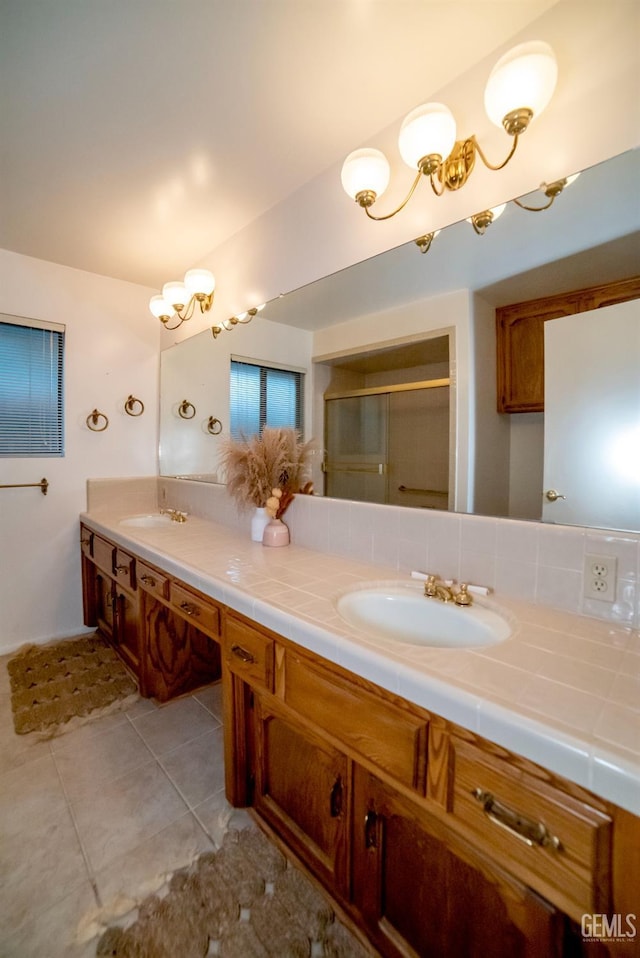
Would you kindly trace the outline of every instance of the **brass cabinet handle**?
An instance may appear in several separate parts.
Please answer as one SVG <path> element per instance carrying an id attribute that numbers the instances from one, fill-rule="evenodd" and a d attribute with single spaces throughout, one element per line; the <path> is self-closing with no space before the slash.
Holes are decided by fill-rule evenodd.
<path id="1" fill-rule="evenodd" d="M 338 775 L 330 791 L 330 813 L 331 817 L 336 818 L 341 816 L 343 807 L 343 788 L 341 776 Z"/>
<path id="2" fill-rule="evenodd" d="M 377 815 L 374 810 L 369 810 L 365 816 L 364 822 L 365 832 L 365 848 L 377 848 L 378 844 L 377 829 Z"/>
<path id="3" fill-rule="evenodd" d="M 200 615 L 200 609 L 195 605 L 184 600 L 180 605 L 180 609 L 190 616 L 196 616 L 196 617 Z"/>
<path id="4" fill-rule="evenodd" d="M 219 435 L 222 431 L 223 427 L 221 421 L 215 417 L 210 416 L 207 422 L 207 431 L 212 435 Z"/>
<path id="5" fill-rule="evenodd" d="M 130 569 L 129 565 L 120 565 L 115 567 L 115 575 L 127 575 L 130 573 Z"/>
<path id="6" fill-rule="evenodd" d="M 541 822 L 537 822 L 526 817 L 498 801 L 491 793 L 477 787 L 470 792 L 482 806 L 483 811 L 490 820 L 529 846 L 550 847 L 556 850 L 560 849 L 561 845 L 560 839 L 551 834 L 545 825 Z"/>
<path id="7" fill-rule="evenodd" d="M 178 413 L 181 418 L 186 419 L 192 419 L 196 414 L 196 410 L 194 405 L 185 399 L 182 402 L 178 408 Z"/>
<path id="8" fill-rule="evenodd" d="M 255 659 L 253 655 L 248 651 L 242 647 L 238 645 L 234 645 L 231 649 L 232 653 L 241 660 L 246 663 L 254 663 Z"/>
<path id="9" fill-rule="evenodd" d="M 140 581 L 153 587 L 156 585 L 156 581 L 154 577 L 145 574 L 140 577 Z"/>

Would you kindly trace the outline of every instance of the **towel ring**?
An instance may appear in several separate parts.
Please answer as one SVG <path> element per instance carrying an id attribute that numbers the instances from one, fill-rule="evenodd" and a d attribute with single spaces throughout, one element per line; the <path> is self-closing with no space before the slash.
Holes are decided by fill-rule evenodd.
<path id="1" fill-rule="evenodd" d="M 107 416 L 95 409 L 89 415 L 86 420 L 87 427 L 92 431 L 100 432 L 106 430 L 109 424 L 109 421 Z M 104 419 L 104 426 L 98 426 L 99 419 Z"/>
<path id="2" fill-rule="evenodd" d="M 129 415 L 135 417 L 141 416 L 145 408 L 143 402 L 130 394 L 124 405 L 125 412 Z M 139 410 L 135 411 L 135 406 L 139 406 Z"/>
<path id="3" fill-rule="evenodd" d="M 207 422 L 207 430 L 209 434 L 213 435 L 217 435 L 222 432 L 223 428 L 222 424 L 220 420 L 212 416 L 210 416 Z"/>
<path id="4" fill-rule="evenodd" d="M 183 400 L 178 409 L 178 413 L 181 418 L 186 419 L 192 419 L 196 414 L 196 410 L 194 405 L 186 400 Z M 190 414 L 188 414 L 188 410 L 192 410 Z"/>

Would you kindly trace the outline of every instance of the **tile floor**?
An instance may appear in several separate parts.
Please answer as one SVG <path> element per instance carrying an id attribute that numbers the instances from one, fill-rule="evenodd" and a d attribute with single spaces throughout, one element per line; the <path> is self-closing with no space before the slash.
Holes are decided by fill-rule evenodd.
<path id="1" fill-rule="evenodd" d="M 199 853 L 219 847 L 227 827 L 242 827 L 251 821 L 246 813 L 230 808 L 224 796 L 221 688 L 217 684 L 161 707 L 142 699 L 126 711 L 108 715 L 45 743 L 13 733 L 6 657 L 0 657 L 0 956 L 13 958 L 93 958 L 102 926 L 130 912 L 136 901 L 163 886 L 166 874 L 190 863 Z"/>

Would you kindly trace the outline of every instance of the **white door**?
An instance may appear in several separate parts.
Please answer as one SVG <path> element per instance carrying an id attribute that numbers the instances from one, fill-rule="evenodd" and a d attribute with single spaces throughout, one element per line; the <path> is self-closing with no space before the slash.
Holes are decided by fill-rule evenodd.
<path id="1" fill-rule="evenodd" d="M 545 429 L 543 519 L 548 522 L 576 524 L 615 529 L 640 529 L 640 299 L 546 322 L 545 327 Z M 554 492 L 563 497 L 551 501 Z"/>

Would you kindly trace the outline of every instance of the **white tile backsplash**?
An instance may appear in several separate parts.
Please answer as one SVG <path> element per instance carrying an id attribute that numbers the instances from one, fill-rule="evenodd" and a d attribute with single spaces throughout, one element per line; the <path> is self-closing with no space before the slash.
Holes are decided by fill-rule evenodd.
<path id="1" fill-rule="evenodd" d="M 432 572 L 444 578 L 471 581 L 494 589 L 498 597 L 521 599 L 551 609 L 608 620 L 623 629 L 640 628 L 640 534 L 551 525 L 529 522 L 330 499 L 316 496 L 296 496 L 285 516 L 293 541 L 309 549 L 387 568 L 390 576 L 407 574 L 414 569 Z M 108 510 L 127 501 L 127 510 L 133 514 L 167 506 L 249 533 L 250 514 L 238 514 L 223 485 L 164 478 L 149 477 L 137 479 L 88 480 L 88 502 L 90 511 Z M 584 556 L 588 553 L 612 555 L 618 559 L 618 587 L 615 603 L 583 599 Z"/>

